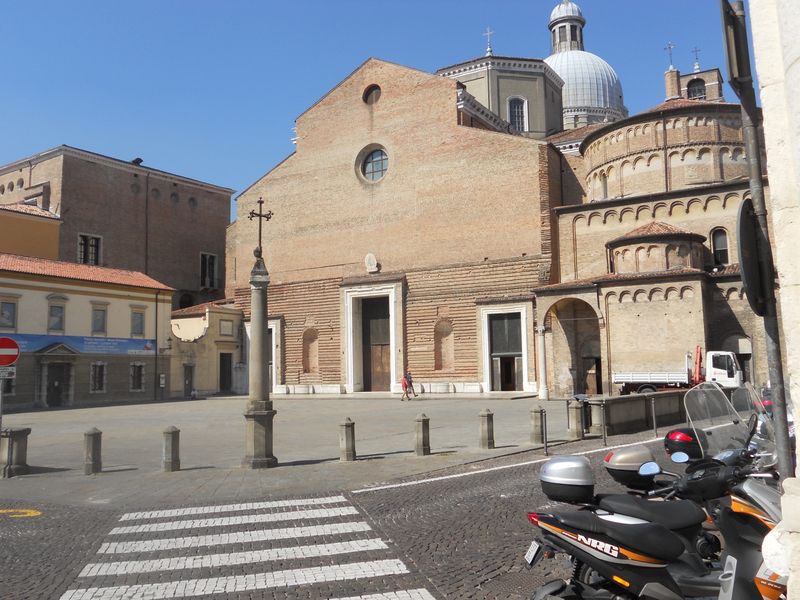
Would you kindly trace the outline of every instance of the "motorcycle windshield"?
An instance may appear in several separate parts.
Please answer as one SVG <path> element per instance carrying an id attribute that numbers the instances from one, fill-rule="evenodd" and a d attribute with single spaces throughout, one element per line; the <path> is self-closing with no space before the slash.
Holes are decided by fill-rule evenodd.
<path id="1" fill-rule="evenodd" d="M 704 382 L 692 388 L 685 394 L 684 401 L 687 421 L 689 425 L 695 432 L 696 439 L 702 440 L 703 458 L 711 458 L 728 451 L 744 448 L 747 442 L 748 434 L 746 423 L 732 405 L 723 391 L 716 383 Z"/>
<path id="2" fill-rule="evenodd" d="M 756 429 L 749 446 L 755 450 L 758 456 L 756 464 L 763 467 L 774 466 L 777 462 L 776 439 L 772 417 L 764 404 L 761 396 L 750 383 L 746 383 L 741 387 L 732 391 L 731 402 L 734 408 L 746 422 L 753 413 L 757 418 Z"/>

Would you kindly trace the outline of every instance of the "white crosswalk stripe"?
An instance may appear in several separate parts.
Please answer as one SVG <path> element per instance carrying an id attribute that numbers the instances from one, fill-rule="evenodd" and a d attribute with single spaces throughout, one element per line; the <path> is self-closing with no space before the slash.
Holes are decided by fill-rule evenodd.
<path id="1" fill-rule="evenodd" d="M 97 553 L 97 558 L 82 569 L 76 581 L 60 600 L 151 600 L 205 596 L 224 599 L 230 595 L 246 592 L 253 596 L 261 590 L 271 599 L 302 585 L 304 595 L 322 600 L 435 600 L 434 596 L 417 581 L 403 562 L 392 555 L 391 544 L 378 537 L 344 496 L 333 496 L 180 508 L 124 513 L 119 521 L 140 523 L 113 528 Z M 177 531 L 185 531 L 188 535 L 163 537 Z M 338 584 L 348 593 L 334 595 Z M 283 527 L 269 525 L 298 520 Z M 220 528 L 235 528 L 231 531 L 213 531 Z M 322 585 L 315 595 L 314 585 Z M 364 593 L 353 595 L 354 591 L 362 589 Z"/>
<path id="2" fill-rule="evenodd" d="M 403 591 L 355 596 L 346 598 L 330 599 L 328 600 L 436 600 L 425 588 L 421 589 L 405 590 Z"/>
<path id="3" fill-rule="evenodd" d="M 331 496 L 333 497 L 312 498 L 265 502 L 257 502 L 212 506 L 192 507 L 179 509 L 141 512 L 127 513 L 120 517 L 119 521 L 165 518 L 191 515 L 246 511 L 273 508 L 279 508 L 299 506 L 309 506 L 344 503 L 348 501 L 342 496 Z"/>
<path id="4" fill-rule="evenodd" d="M 380 538 L 337 543 L 277 548 L 267 550 L 195 556 L 186 556 L 140 561 L 126 561 L 106 563 L 94 563 L 86 566 L 79 576 L 84 577 L 164 571 L 243 564 L 286 559 L 315 557 L 385 549 L 389 548 Z"/>
<path id="5" fill-rule="evenodd" d="M 157 532 L 175 530 L 220 527 L 258 523 L 335 517 L 359 514 L 355 507 L 339 507 L 341 508 L 322 509 L 236 516 L 204 519 L 192 519 L 131 526 L 117 527 L 111 530 L 110 535 L 117 535 L 129 533 Z"/>
<path id="6" fill-rule="evenodd" d="M 314 526 L 271 529 L 188 537 L 157 539 L 153 540 L 104 543 L 98 551 L 99 554 L 110 554 L 148 552 L 189 548 L 238 544 L 297 538 L 318 537 L 350 533 L 370 531 L 371 527 L 367 523 L 359 522 L 346 522 L 344 523 L 332 523 Z"/>

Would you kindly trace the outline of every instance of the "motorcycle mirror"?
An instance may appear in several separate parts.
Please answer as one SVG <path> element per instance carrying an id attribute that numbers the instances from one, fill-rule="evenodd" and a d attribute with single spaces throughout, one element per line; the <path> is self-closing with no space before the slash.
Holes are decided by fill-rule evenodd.
<path id="1" fill-rule="evenodd" d="M 671 454 L 671 458 L 672 462 L 676 463 L 681 464 L 689 462 L 690 458 L 687 453 L 683 452 L 676 452 Z"/>
<path id="2" fill-rule="evenodd" d="M 638 474 L 644 476 L 652 476 L 660 474 L 662 471 L 660 466 L 656 462 L 647 462 L 641 465 L 638 470 Z"/>

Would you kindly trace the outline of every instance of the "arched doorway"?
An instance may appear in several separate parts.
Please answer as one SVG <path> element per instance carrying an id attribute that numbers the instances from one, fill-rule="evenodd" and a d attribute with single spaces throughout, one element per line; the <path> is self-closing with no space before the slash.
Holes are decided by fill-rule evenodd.
<path id="1" fill-rule="evenodd" d="M 574 394 L 603 394 L 602 364 L 599 320 L 596 312 L 587 302 L 577 299 L 568 298 L 559 301 L 548 310 L 546 318 L 546 325 L 549 331 L 550 343 L 549 378 L 552 383 L 551 387 L 556 397 L 568 397 Z"/>

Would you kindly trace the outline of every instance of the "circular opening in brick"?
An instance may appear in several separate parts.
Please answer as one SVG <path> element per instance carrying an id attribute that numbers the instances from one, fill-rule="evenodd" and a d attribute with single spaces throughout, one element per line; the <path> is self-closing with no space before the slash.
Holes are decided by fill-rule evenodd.
<path id="1" fill-rule="evenodd" d="M 366 88 L 363 94 L 362 98 L 365 103 L 369 105 L 373 105 L 380 99 L 381 93 L 381 88 L 377 84 L 373 84 Z"/>

